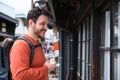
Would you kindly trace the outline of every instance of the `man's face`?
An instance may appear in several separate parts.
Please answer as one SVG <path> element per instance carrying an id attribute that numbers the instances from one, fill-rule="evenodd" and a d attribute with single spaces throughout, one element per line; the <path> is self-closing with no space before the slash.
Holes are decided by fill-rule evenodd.
<path id="1" fill-rule="evenodd" d="M 43 15 L 39 16 L 39 17 L 33 27 L 33 32 L 36 36 L 36 37 L 40 38 L 44 38 L 45 37 L 45 33 L 48 27 L 48 17 L 44 15 Z"/>

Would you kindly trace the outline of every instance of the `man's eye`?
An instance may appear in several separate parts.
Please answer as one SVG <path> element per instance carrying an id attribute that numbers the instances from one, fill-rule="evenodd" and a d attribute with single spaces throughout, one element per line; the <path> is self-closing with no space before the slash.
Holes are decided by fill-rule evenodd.
<path id="1" fill-rule="evenodd" d="M 40 23 L 40 25 L 45 25 L 45 23 Z"/>

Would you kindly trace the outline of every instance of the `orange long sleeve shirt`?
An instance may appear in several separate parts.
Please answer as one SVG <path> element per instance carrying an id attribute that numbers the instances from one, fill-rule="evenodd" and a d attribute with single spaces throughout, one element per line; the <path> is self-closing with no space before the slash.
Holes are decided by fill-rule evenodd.
<path id="1" fill-rule="evenodd" d="M 49 80 L 48 77 L 48 70 L 47 66 L 44 65 L 45 61 L 46 61 L 43 51 L 41 47 L 36 47 L 34 51 L 34 55 L 31 65 L 30 64 L 30 51 L 28 43 L 27 43 L 23 40 L 17 40 L 14 44 L 12 48 L 11 47 L 10 56 L 10 66 L 12 74 L 12 76 L 13 80 Z M 36 45 L 40 43 L 36 41 L 27 35 L 25 33 L 23 36 L 27 37 L 33 44 L 34 45 Z"/>

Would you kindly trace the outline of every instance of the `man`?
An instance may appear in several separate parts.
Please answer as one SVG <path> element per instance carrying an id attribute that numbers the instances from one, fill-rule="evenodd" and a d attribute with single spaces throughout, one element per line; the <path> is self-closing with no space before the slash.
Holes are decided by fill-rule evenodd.
<path id="1" fill-rule="evenodd" d="M 12 79 L 15 80 L 49 80 L 48 76 L 48 72 L 54 70 L 56 63 L 54 64 L 52 64 L 48 61 L 46 61 L 42 48 L 40 47 L 35 48 L 34 55 L 31 65 L 30 64 L 30 60 L 29 62 L 30 56 L 30 52 L 29 45 L 23 40 L 17 40 L 13 45 L 11 50 L 10 53 L 10 66 L 12 75 Z M 47 30 L 48 26 L 48 18 L 49 14 L 46 10 L 38 8 L 39 7 L 36 7 L 29 11 L 28 16 L 27 14 L 27 19 L 28 29 L 26 33 L 21 36 L 23 36 L 30 40 L 33 44 L 34 45 L 38 45 L 39 43 L 38 39 L 40 38 L 44 38 L 46 30 Z"/>

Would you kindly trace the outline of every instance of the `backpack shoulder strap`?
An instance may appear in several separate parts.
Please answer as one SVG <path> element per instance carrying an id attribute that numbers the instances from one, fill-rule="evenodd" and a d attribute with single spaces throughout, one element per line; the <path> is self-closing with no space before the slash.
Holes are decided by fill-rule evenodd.
<path id="1" fill-rule="evenodd" d="M 7 68 L 8 70 L 10 62 L 9 61 L 9 52 L 14 42 L 15 41 L 11 38 L 5 38 L 5 41 L 4 39 L 2 46 L 1 44 L 2 48 L 2 53 L 3 63 L 3 67 Z"/>
<path id="2" fill-rule="evenodd" d="M 0 44 L 0 68 L 2 68 L 2 48 Z"/>
<path id="3" fill-rule="evenodd" d="M 34 51 L 35 47 L 30 40 L 23 36 L 21 36 L 16 39 L 18 40 L 23 40 L 27 42 L 29 46 L 30 50 L 30 63 L 31 65 L 34 55 Z"/>

